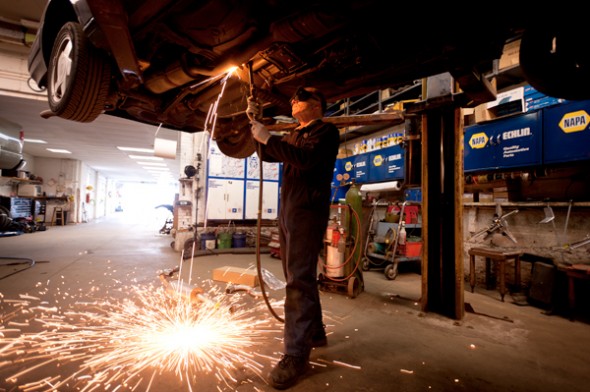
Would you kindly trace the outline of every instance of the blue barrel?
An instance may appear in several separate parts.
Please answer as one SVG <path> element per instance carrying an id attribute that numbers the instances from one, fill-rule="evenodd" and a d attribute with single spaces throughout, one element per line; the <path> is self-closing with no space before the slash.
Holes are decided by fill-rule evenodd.
<path id="1" fill-rule="evenodd" d="M 215 233 L 211 232 L 205 232 L 207 233 L 202 233 L 200 237 L 201 241 L 200 244 L 201 244 L 200 248 L 203 250 L 207 249 L 212 250 L 210 249 L 215 249 L 216 245 L 216 237 Z"/>
<path id="2" fill-rule="evenodd" d="M 245 233 L 235 232 L 232 237 L 232 248 L 241 248 L 246 247 L 246 235 Z"/>

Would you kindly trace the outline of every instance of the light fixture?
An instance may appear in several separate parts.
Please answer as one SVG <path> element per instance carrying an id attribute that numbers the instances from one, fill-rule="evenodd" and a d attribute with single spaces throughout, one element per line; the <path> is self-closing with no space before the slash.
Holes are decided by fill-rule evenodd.
<path id="1" fill-rule="evenodd" d="M 131 147 L 127 147 L 117 146 L 117 150 L 118 149 L 122 151 L 142 152 L 149 153 L 153 153 L 154 151 L 154 149 L 143 148 Z"/>
<path id="2" fill-rule="evenodd" d="M 159 171 L 157 172 L 165 171 L 169 171 L 170 169 L 166 167 L 142 167 L 145 169 L 149 171 Z"/>
<path id="3" fill-rule="evenodd" d="M 48 151 L 56 153 L 65 154 L 71 154 L 71 152 L 67 150 L 63 149 L 61 149 L 47 148 Z"/>
<path id="4" fill-rule="evenodd" d="M 24 142 L 28 143 L 41 144 L 47 144 L 47 142 L 43 140 L 39 139 L 30 139 L 26 138 L 25 137 Z"/>
<path id="5" fill-rule="evenodd" d="M 166 163 L 160 162 L 151 162 L 137 161 L 137 163 L 141 165 L 156 166 L 167 166 Z"/>
<path id="6" fill-rule="evenodd" d="M 160 157 L 149 156 L 133 155 L 129 155 L 129 158 L 133 159 L 137 159 L 139 160 L 143 159 L 153 161 L 163 161 L 164 159 Z"/>

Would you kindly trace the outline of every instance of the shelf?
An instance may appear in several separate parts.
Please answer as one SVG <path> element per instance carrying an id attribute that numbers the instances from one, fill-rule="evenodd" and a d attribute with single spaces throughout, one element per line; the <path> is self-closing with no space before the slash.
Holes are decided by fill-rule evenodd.
<path id="1" fill-rule="evenodd" d="M 1 177 L 0 175 L 0 185 L 14 185 L 23 183 L 32 184 L 42 184 L 42 182 L 40 181 L 28 179 L 24 179 L 17 177 Z"/>

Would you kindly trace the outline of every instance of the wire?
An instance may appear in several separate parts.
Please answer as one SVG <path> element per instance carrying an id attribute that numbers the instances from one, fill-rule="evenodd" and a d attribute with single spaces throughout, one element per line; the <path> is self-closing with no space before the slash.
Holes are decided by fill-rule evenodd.
<path id="1" fill-rule="evenodd" d="M 258 205 L 257 228 L 256 257 L 257 273 L 258 277 L 261 287 L 261 293 L 266 304 L 271 314 L 280 322 L 284 323 L 284 319 L 277 314 L 272 306 L 269 301 L 266 291 L 264 287 L 264 279 L 262 273 L 260 254 L 261 224 L 262 218 L 263 186 L 263 175 L 262 152 L 262 148 L 260 144 L 258 144 L 259 166 L 260 173 L 259 180 L 260 184 Z"/>
<path id="2" fill-rule="evenodd" d="M 270 303 L 264 286 L 265 284 L 262 272 L 260 253 L 261 231 L 263 200 L 263 172 L 262 149 L 261 144 L 257 142 L 257 151 L 259 159 L 259 196 L 258 201 L 257 224 L 256 258 L 257 275 L 260 283 L 262 296 L 270 312 L 279 322 L 284 323 L 284 319 L 278 315 Z M 253 81 L 252 64 L 249 62 L 250 95 L 255 102 L 255 93 Z M 247 110 L 246 113 L 250 120 L 254 120 L 255 116 L 251 110 Z M 258 113 L 259 117 L 262 113 Z"/>

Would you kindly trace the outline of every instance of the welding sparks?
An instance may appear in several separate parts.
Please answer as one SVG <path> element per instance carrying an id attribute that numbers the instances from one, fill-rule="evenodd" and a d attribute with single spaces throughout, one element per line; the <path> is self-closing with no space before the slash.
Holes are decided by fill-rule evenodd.
<path id="1" fill-rule="evenodd" d="M 96 301 L 80 299 L 67 308 L 49 307 L 31 297 L 13 302 L 2 301 L 2 321 L 0 331 L 4 337 L 0 342 L 0 370 L 3 380 L 25 391 L 60 391 L 67 390 L 94 391 L 150 390 L 155 380 L 164 375 L 172 375 L 191 392 L 195 386 L 202 391 L 203 375 L 213 374 L 220 384 L 229 387 L 237 382 L 237 373 L 244 372 L 260 376 L 264 365 L 255 360 L 254 350 L 269 339 L 268 332 L 280 332 L 280 328 L 264 311 L 263 304 L 251 307 L 238 306 L 237 302 L 245 297 L 226 295 L 214 286 L 205 294 L 212 300 L 194 304 L 179 295 L 172 295 L 163 288 L 151 286 L 145 287 L 137 286 L 125 287 L 127 297 L 122 300 L 111 299 Z M 13 326 L 28 327 L 32 332 L 23 332 Z M 64 368 L 73 369 L 68 374 Z"/>

